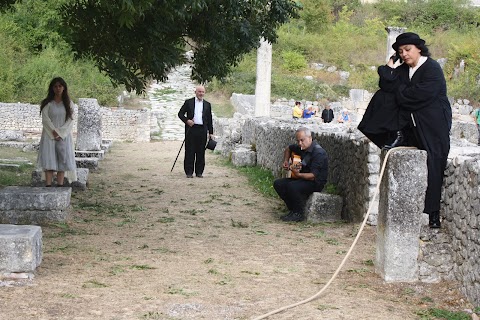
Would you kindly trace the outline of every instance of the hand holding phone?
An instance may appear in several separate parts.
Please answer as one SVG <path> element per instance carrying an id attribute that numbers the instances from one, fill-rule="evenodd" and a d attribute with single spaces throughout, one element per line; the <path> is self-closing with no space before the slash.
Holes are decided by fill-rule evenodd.
<path id="1" fill-rule="evenodd" d="M 390 58 L 393 62 L 394 64 L 399 58 L 396 54 L 395 52 Z"/>

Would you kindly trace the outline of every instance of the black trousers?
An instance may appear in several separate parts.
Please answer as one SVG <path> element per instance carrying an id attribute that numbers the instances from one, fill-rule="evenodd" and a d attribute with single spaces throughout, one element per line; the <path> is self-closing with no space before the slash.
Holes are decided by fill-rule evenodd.
<path id="1" fill-rule="evenodd" d="M 201 125 L 195 125 L 186 130 L 185 144 L 185 148 L 184 169 L 186 175 L 193 175 L 194 172 L 197 175 L 202 175 L 204 170 L 205 164 L 205 147 L 207 140 L 207 130 L 205 126 Z"/>
<path id="2" fill-rule="evenodd" d="M 305 206 L 309 196 L 314 192 L 318 192 L 322 190 L 323 186 L 318 187 L 314 181 L 298 179 L 285 178 L 281 178 L 274 181 L 273 186 L 277 193 L 284 202 L 289 210 L 290 211 L 303 214 Z"/>
<path id="3" fill-rule="evenodd" d="M 407 126 L 402 130 L 407 140 L 408 144 L 417 147 L 418 149 L 427 151 L 427 187 L 425 195 L 424 208 L 423 213 L 432 213 L 440 210 L 442 184 L 443 184 L 444 171 L 447 165 L 448 151 L 444 152 L 443 157 L 441 152 L 437 150 L 434 152 L 425 148 L 418 133 L 414 128 Z"/>

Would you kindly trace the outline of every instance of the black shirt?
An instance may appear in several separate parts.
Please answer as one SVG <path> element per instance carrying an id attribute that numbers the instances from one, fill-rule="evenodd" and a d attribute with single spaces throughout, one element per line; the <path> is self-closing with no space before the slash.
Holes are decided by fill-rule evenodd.
<path id="1" fill-rule="evenodd" d="M 317 186 L 324 186 L 327 180 L 328 172 L 328 157 L 326 152 L 316 141 L 312 141 L 312 143 L 308 149 L 302 150 L 299 145 L 295 144 L 289 145 L 290 151 L 300 155 L 302 162 L 302 168 L 299 173 L 313 173 L 315 177 L 315 182 Z"/>

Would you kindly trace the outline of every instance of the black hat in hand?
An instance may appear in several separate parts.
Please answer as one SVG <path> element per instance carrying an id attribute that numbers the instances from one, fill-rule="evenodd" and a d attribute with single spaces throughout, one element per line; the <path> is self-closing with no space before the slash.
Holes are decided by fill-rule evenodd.
<path id="1" fill-rule="evenodd" d="M 215 140 L 211 139 L 209 139 L 206 145 L 205 149 L 208 149 L 213 151 L 215 148 L 217 144 L 217 142 Z"/>

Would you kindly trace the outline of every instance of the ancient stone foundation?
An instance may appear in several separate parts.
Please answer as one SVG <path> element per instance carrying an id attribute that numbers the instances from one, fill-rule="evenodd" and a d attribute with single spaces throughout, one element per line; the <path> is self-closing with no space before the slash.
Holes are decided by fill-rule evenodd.
<path id="1" fill-rule="evenodd" d="M 28 225 L 21 226 L 6 224 L 0 224 L 0 276 L 4 276 L 8 277 L 10 273 L 31 273 L 39 266 L 42 260 L 42 231 L 40 227 Z"/>
<path id="2" fill-rule="evenodd" d="M 343 201 L 342 197 L 325 193 L 319 192 L 314 192 L 309 198 L 306 204 L 305 210 L 306 220 L 312 223 L 328 222 L 332 222 L 341 221 L 341 214 L 343 206 Z"/>
<path id="3" fill-rule="evenodd" d="M 71 188 L 63 187 L 59 188 L 49 187 L 51 188 L 35 187 L 6 187 L 0 190 L 0 223 L 7 224 L 46 224 L 53 222 L 65 221 L 67 217 L 70 204 Z"/>

